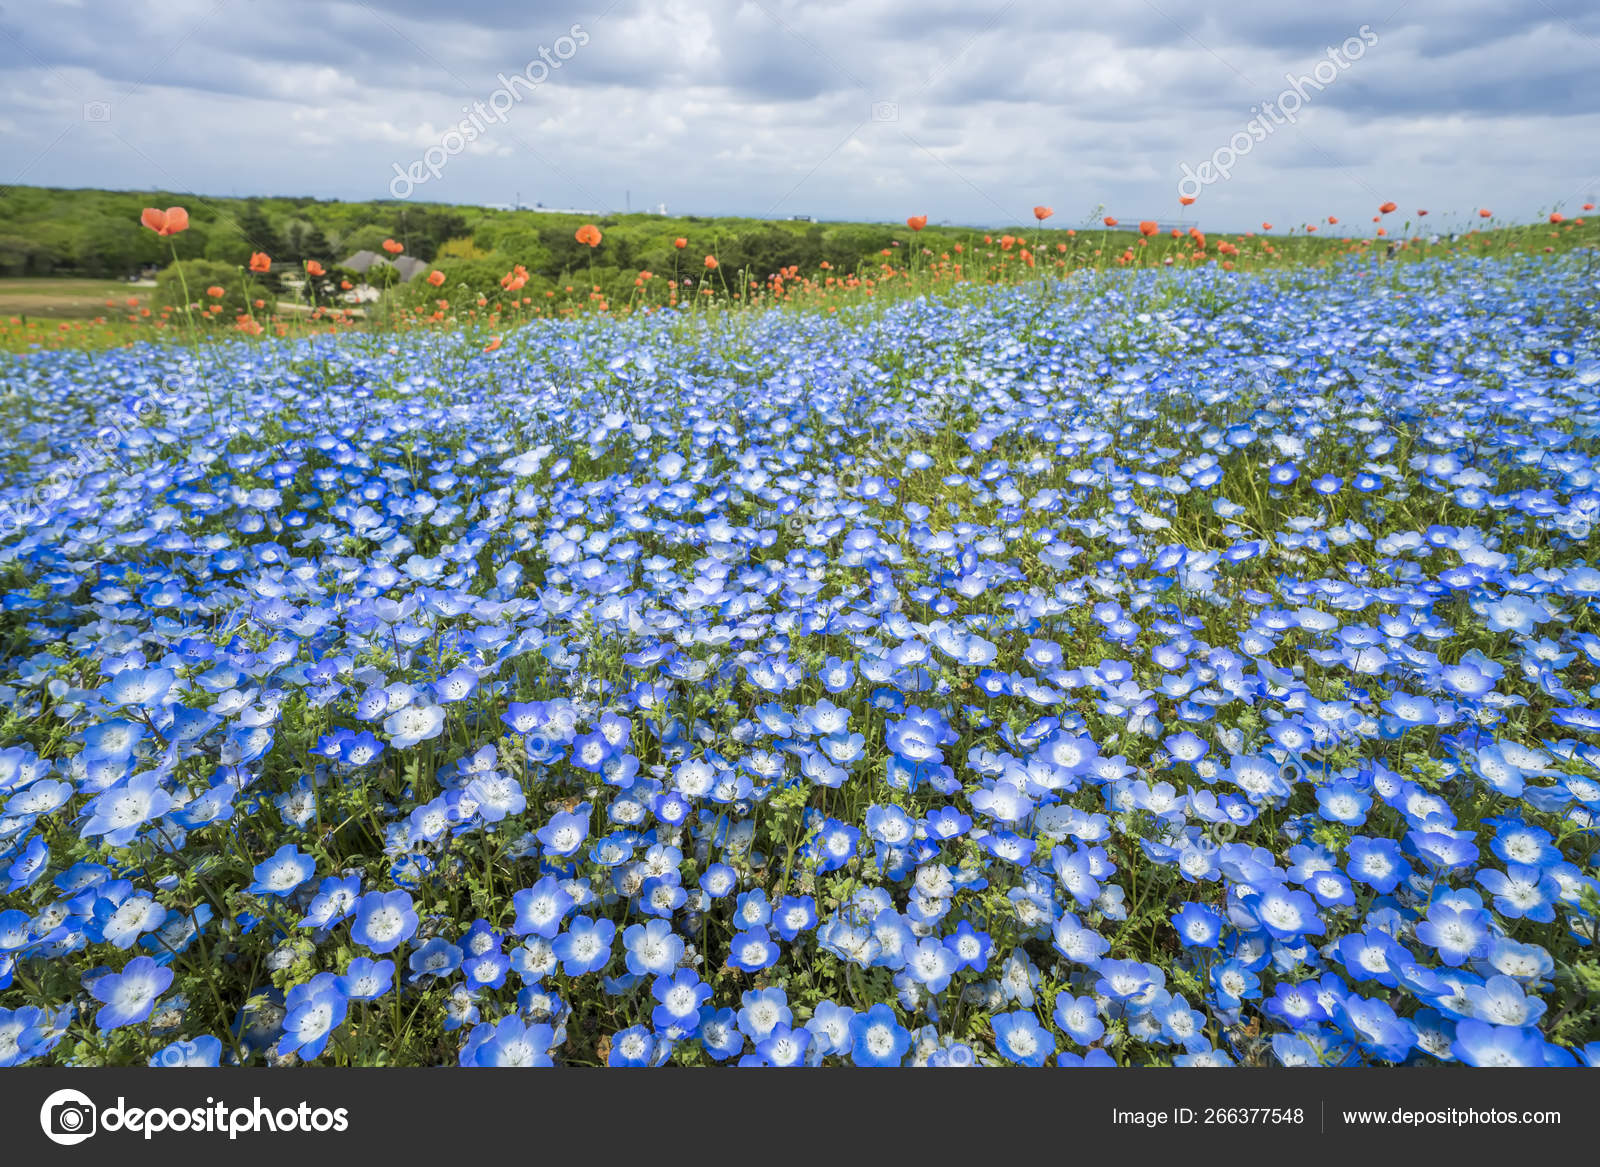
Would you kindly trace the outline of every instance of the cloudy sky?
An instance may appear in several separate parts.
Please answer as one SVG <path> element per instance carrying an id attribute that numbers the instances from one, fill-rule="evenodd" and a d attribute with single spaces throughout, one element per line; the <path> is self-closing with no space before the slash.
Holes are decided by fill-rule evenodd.
<path id="1" fill-rule="evenodd" d="M 1309 221 L 1331 214 L 1363 224 L 1378 204 L 1523 218 L 1600 196 L 1599 6 L 1588 0 L 1380 0 L 1373 4 L 1263 0 L 1016 0 L 1009 4 L 951 0 L 473 0 L 317 0 L 0 0 L 0 183 L 371 199 L 391 196 L 488 205 L 521 200 L 604 212 L 666 204 L 671 212 L 891 220 L 926 212 L 932 220 L 989 225 L 1024 220 L 1035 203 L 1052 205 L 1063 227 L 1105 211 L 1124 218 L 1175 218 L 1179 179 L 1197 173 L 1189 216 L 1214 230 Z"/>

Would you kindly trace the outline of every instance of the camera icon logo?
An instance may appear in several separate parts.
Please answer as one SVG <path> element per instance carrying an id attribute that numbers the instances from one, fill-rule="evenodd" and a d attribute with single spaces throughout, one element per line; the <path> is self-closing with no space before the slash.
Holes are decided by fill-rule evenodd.
<path id="1" fill-rule="evenodd" d="M 102 101 L 91 101 L 84 104 L 83 109 L 83 119 L 87 122 L 110 122 L 112 109 L 110 103 Z"/>
<path id="2" fill-rule="evenodd" d="M 882 123 L 897 121 L 899 116 L 899 108 L 897 103 L 889 101 L 877 101 L 870 106 L 870 116 L 872 121 Z"/>
<path id="3" fill-rule="evenodd" d="M 46 1137 L 58 1145 L 69 1146 L 78 1144 L 93 1136 L 97 1130 L 97 1107 L 85 1094 L 73 1089 L 62 1089 L 50 1094 L 40 1108 L 40 1123 Z"/>

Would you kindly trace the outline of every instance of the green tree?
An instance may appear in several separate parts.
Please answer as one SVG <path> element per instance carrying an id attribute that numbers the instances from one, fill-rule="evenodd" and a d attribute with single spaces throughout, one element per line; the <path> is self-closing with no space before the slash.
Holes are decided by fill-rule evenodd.
<path id="1" fill-rule="evenodd" d="M 252 199 L 244 203 L 233 216 L 233 228 L 249 247 L 250 252 L 264 252 L 276 260 L 284 257 L 279 254 L 282 249 L 278 235 L 258 202 Z"/>

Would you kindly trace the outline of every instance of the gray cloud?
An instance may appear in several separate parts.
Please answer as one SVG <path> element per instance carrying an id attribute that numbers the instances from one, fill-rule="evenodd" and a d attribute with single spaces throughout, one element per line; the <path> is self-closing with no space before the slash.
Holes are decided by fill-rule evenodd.
<path id="1" fill-rule="evenodd" d="M 1036 201 L 1056 206 L 1063 226 L 1103 205 L 1119 215 L 1172 216 L 1180 167 L 1209 158 L 1285 87 L 1285 74 L 1303 75 L 1365 24 L 1378 40 L 1284 126 L 1239 158 L 1228 181 L 1207 187 L 1191 213 L 1218 229 L 1338 217 L 1363 224 L 1382 199 L 1464 213 L 1482 204 L 1522 217 L 1596 194 L 1576 144 L 1600 140 L 1600 115 L 1586 99 L 1600 55 L 1600 12 L 1587 0 L 1546 0 L 1511 11 L 1485 0 L 1303 6 L 1247 0 L 971 4 L 967 1 L 621 0 L 617 3 L 499 0 L 450 7 L 433 0 L 176 0 L 161 5 L 62 0 L 0 6 L 0 130 L 8 144 L 0 182 L 384 198 L 396 164 L 415 159 L 501 83 L 578 24 L 589 41 L 415 195 L 432 200 L 484 203 L 523 199 L 606 210 L 665 202 L 675 211 L 891 219 L 926 210 L 936 221 L 1023 222 Z M 84 120 L 88 102 L 109 103 L 109 122 Z"/>

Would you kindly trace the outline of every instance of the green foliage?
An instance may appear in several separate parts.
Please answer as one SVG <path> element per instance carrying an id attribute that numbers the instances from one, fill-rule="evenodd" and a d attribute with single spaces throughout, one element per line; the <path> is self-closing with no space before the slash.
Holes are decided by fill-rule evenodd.
<path id="1" fill-rule="evenodd" d="M 194 259 L 170 265 L 159 273 L 153 299 L 157 307 L 169 307 L 180 313 L 185 303 L 184 287 L 186 283 L 190 303 L 199 304 L 203 313 L 211 304 L 220 303 L 223 307 L 222 317 L 230 322 L 246 311 L 247 300 L 266 295 L 259 281 L 247 287 L 245 276 L 238 267 L 206 259 Z M 207 288 L 220 285 L 226 293 L 220 300 L 207 294 Z"/>

